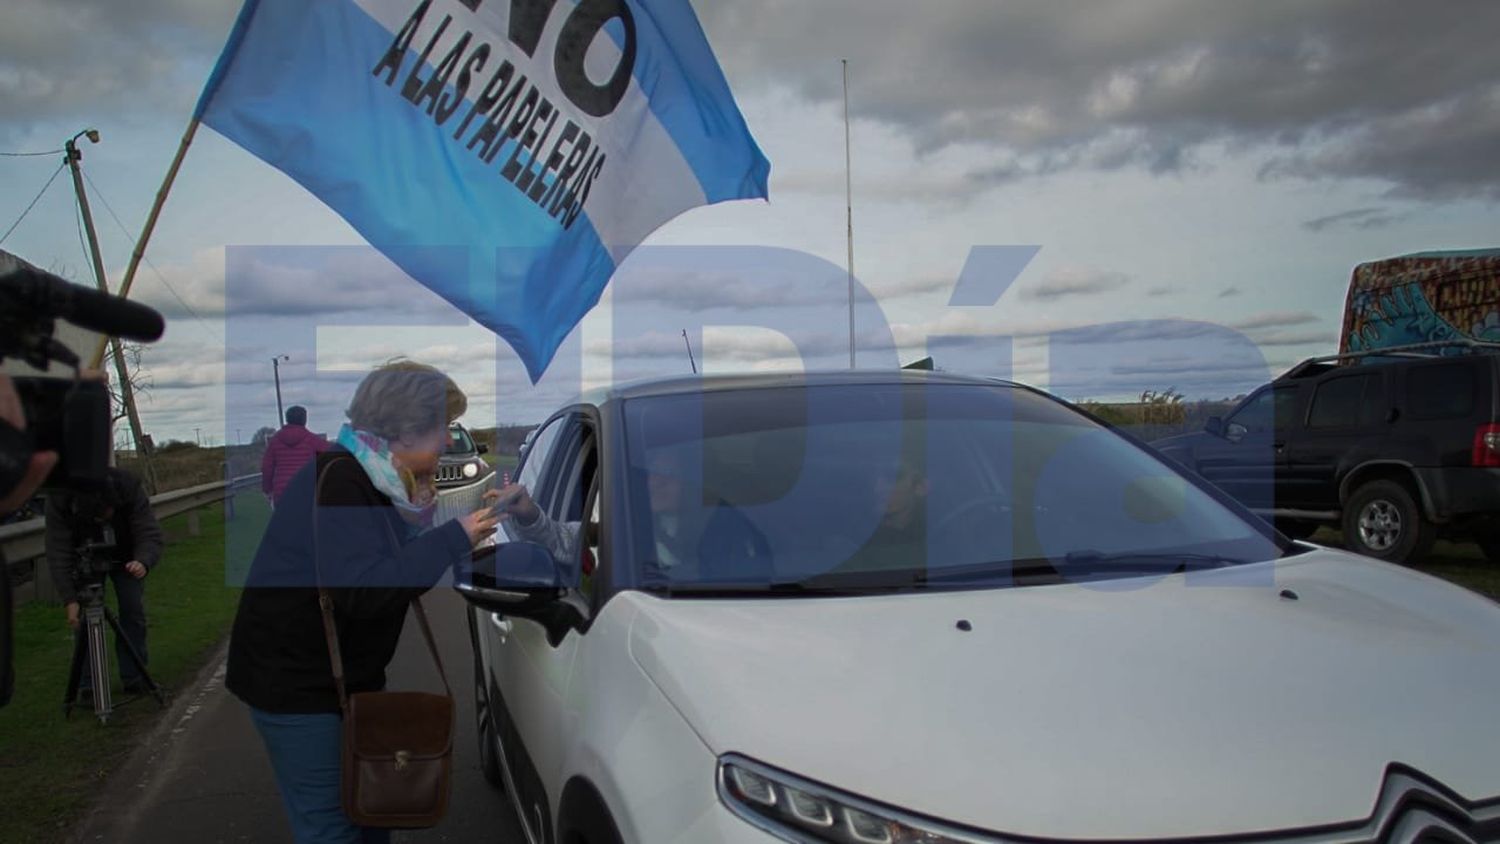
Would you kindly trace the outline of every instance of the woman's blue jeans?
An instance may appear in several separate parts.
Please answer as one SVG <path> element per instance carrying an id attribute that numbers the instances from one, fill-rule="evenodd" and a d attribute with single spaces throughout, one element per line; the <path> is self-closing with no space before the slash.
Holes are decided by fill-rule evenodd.
<path id="1" fill-rule="evenodd" d="M 251 707 L 252 719 L 266 747 L 297 844 L 387 844 L 390 840 L 390 831 L 356 826 L 343 811 L 341 801 L 341 718 L 335 714 L 278 714 L 265 712 Z"/>

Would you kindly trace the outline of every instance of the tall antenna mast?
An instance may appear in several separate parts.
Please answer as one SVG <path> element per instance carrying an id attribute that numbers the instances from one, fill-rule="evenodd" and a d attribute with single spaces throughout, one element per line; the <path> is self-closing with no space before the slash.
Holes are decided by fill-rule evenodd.
<path id="1" fill-rule="evenodd" d="M 697 371 L 689 338 L 685 329 L 682 329 L 682 336 L 685 343 L 693 374 L 696 375 L 698 371 Z"/>
<path id="2" fill-rule="evenodd" d="M 841 59 L 843 74 L 845 138 L 846 142 L 846 210 L 848 261 L 848 314 L 849 336 L 849 368 L 855 369 L 854 275 L 854 245 L 852 219 L 852 162 L 850 134 L 848 95 L 848 59 Z"/>

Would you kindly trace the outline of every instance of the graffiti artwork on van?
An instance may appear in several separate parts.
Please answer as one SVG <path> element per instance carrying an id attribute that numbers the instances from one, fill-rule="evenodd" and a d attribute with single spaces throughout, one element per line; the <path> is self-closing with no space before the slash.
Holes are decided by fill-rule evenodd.
<path id="1" fill-rule="evenodd" d="M 1500 250 L 1476 252 L 1427 253 L 1362 264 L 1355 269 L 1347 296 L 1342 351 L 1359 351 L 1430 342 L 1442 342 L 1466 339 L 1500 342 Z"/>

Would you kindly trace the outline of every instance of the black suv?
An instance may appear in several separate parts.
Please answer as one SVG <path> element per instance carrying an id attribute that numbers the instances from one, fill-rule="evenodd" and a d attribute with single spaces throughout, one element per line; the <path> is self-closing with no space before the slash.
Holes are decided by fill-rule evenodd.
<path id="1" fill-rule="evenodd" d="M 1398 563 L 1422 558 L 1439 535 L 1477 540 L 1491 561 L 1500 562 L 1500 345 L 1470 344 L 1455 356 L 1434 353 L 1447 350 L 1416 347 L 1308 360 L 1244 399 L 1225 419 L 1209 418 L 1204 431 L 1157 440 L 1153 446 L 1193 469 L 1297 538 L 1307 537 L 1323 523 L 1339 523 L 1350 550 Z"/>
<path id="2" fill-rule="evenodd" d="M 476 442 L 462 425 L 455 423 L 449 428 L 449 441 L 444 453 L 440 457 L 435 481 L 439 490 L 469 485 L 490 474 L 492 470 L 482 456 L 489 450 L 484 444 Z"/>

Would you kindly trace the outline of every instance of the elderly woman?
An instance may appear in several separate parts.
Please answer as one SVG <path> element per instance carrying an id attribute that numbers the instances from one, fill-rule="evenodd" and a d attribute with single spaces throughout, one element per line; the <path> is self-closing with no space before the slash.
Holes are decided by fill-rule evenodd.
<path id="1" fill-rule="evenodd" d="M 375 369 L 358 386 L 335 444 L 302 469 L 285 490 L 255 556 L 233 626 L 226 677 L 226 688 L 246 703 L 268 753 L 297 842 L 385 841 L 387 831 L 355 827 L 340 807 L 341 716 L 319 604 L 318 586 L 330 592 L 348 694 L 382 690 L 410 602 L 431 587 L 451 567 L 468 559 L 473 546 L 493 533 L 500 517 L 483 510 L 433 528 L 436 495 L 432 480 L 451 422 L 466 410 L 466 397 L 449 378 L 434 368 L 410 362 L 397 362 Z"/>

